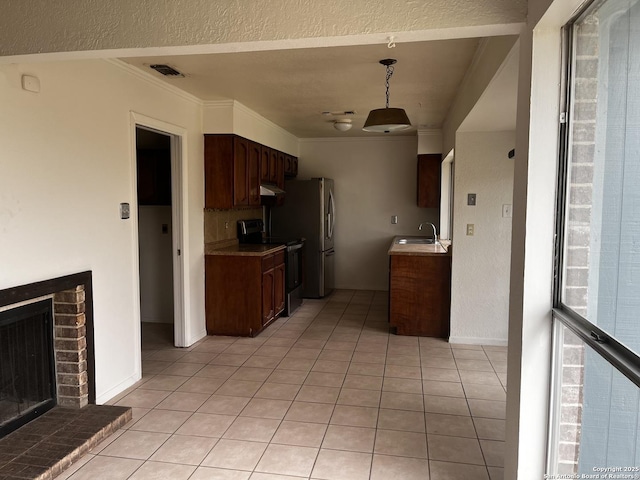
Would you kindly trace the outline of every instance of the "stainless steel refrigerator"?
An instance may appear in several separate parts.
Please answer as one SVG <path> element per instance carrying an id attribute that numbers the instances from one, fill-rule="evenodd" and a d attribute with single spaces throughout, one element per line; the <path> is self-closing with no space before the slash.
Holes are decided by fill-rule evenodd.
<path id="1" fill-rule="evenodd" d="M 302 237 L 306 239 L 304 258 L 303 297 L 308 298 L 320 298 L 329 294 L 334 289 L 334 258 L 335 214 L 336 210 L 334 194 L 334 183 L 332 179 L 324 178 L 315 178 L 308 180 L 288 180 L 285 185 L 285 198 L 284 205 L 271 208 L 271 231 L 273 236 L 294 237 Z"/>

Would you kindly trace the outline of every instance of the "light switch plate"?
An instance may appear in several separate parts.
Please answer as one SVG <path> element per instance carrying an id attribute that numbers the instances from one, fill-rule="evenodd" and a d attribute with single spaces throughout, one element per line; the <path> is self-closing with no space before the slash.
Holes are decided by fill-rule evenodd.
<path id="1" fill-rule="evenodd" d="M 476 194 L 474 193 L 469 193 L 468 196 L 468 203 L 466 203 L 470 206 L 475 206 L 476 204 Z"/>
<path id="2" fill-rule="evenodd" d="M 512 205 L 510 204 L 503 204 L 502 207 L 502 217 L 505 218 L 511 218 L 512 216 Z"/>
<path id="3" fill-rule="evenodd" d="M 398 222 L 398 216 L 396 215 L 392 215 L 391 218 L 391 224 L 397 224 Z"/>
<path id="4" fill-rule="evenodd" d="M 130 217 L 130 207 L 129 203 L 120 203 L 120 213 L 121 219 L 129 219 Z"/>

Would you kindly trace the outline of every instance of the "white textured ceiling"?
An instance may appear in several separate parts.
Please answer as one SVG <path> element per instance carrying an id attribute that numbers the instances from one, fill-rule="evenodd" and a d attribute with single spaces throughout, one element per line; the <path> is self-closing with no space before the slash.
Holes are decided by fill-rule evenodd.
<path id="1" fill-rule="evenodd" d="M 3 0 L 0 18 L 0 56 L 39 54 L 46 52 L 73 52 L 109 50 L 128 50 L 119 56 L 130 56 L 142 48 L 165 48 L 184 51 L 188 46 L 199 46 L 202 53 L 210 53 L 217 48 L 256 48 L 252 43 L 280 42 L 286 48 L 303 39 L 313 40 L 316 45 L 326 45 L 328 41 L 350 42 L 349 38 L 360 35 L 377 37 L 376 44 L 394 32 L 405 41 L 417 41 L 416 35 L 445 34 L 444 30 L 464 29 L 478 31 L 510 29 L 511 34 L 517 34 L 527 15 L 527 0 L 387 0 L 383 2 L 367 0 L 137 0 L 75 0 L 68 2 L 45 0 Z"/>
<path id="2" fill-rule="evenodd" d="M 361 131 L 368 111 L 385 106 L 385 68 L 377 62 L 385 57 L 398 59 L 390 85 L 390 106 L 404 108 L 414 127 L 403 134 L 415 135 L 416 128 L 440 128 L 479 44 L 479 39 L 457 39 L 425 42 L 399 43 L 396 48 L 389 49 L 386 45 L 372 45 L 297 49 L 234 53 L 125 58 L 123 60 L 205 101 L 231 99 L 238 101 L 298 137 L 303 138 L 334 136 L 358 136 L 373 135 Z M 322 111 L 336 111 L 354 110 L 353 128 L 345 133 L 337 132 L 332 125 L 332 117 L 321 116 Z M 150 69 L 148 65 L 157 63 L 167 64 L 186 74 L 185 78 L 165 77 Z"/>

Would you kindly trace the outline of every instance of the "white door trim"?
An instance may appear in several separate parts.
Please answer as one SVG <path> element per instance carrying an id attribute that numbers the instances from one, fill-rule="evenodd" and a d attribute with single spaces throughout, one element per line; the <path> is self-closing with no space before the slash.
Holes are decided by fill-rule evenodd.
<path id="1" fill-rule="evenodd" d="M 187 255 L 185 242 L 184 187 L 184 161 L 186 154 L 185 138 L 187 133 L 185 128 L 135 112 L 130 111 L 130 125 L 132 156 L 132 196 L 137 206 L 136 131 L 137 126 L 170 135 L 171 139 L 172 224 L 174 315 L 174 344 L 178 347 L 186 347 L 189 336 L 189 317 L 185 302 L 186 284 L 188 277 L 184 260 Z M 140 278 L 138 245 L 139 247 L 137 209 L 132 208 L 132 218 L 135 224 L 132 229 L 134 257 L 133 268 L 134 284 L 137 291 L 134 300 L 139 315 L 140 308 L 139 285 Z M 136 327 L 140 336 L 140 321 Z"/>

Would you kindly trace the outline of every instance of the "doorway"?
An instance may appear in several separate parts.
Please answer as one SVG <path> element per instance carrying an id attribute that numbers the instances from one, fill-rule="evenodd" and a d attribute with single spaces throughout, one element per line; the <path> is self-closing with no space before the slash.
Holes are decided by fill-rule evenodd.
<path id="1" fill-rule="evenodd" d="M 185 328 L 183 312 L 183 293 L 181 243 L 181 193 L 180 189 L 181 167 L 181 136 L 135 122 L 135 159 L 138 265 L 141 335 L 171 346 L 185 346 Z"/>

